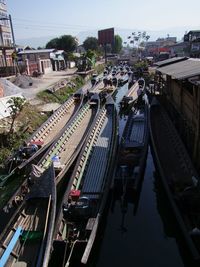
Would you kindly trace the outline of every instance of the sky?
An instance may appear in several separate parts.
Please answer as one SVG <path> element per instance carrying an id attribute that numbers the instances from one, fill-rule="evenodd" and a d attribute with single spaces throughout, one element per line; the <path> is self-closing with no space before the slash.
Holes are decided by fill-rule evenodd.
<path id="1" fill-rule="evenodd" d="M 7 8 L 12 17 L 13 25 L 16 39 L 50 36 L 59 36 L 63 34 L 69 34 L 76 36 L 79 32 L 88 31 L 96 31 L 100 29 L 113 27 L 122 29 L 139 30 L 145 30 L 147 33 L 153 31 L 164 31 L 167 35 L 174 31 L 181 31 L 181 35 L 192 29 L 200 29 L 200 21 L 199 16 L 200 4 L 200 0 L 170 0 L 166 1 L 156 0 L 103 0 L 99 1 L 93 0 L 59 0 L 55 1 L 51 0 L 7 0 Z"/>

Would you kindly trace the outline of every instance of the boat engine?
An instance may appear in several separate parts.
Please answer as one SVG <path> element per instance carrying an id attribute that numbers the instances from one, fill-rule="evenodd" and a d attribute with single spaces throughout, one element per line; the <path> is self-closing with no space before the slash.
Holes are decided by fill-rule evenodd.
<path id="1" fill-rule="evenodd" d="M 89 198 L 84 196 L 78 199 L 77 202 L 73 203 L 64 204 L 63 206 L 63 210 L 64 218 L 69 218 L 74 221 L 79 221 L 83 219 L 85 220 L 89 218 L 91 214 L 92 210 L 91 206 L 91 202 Z"/>

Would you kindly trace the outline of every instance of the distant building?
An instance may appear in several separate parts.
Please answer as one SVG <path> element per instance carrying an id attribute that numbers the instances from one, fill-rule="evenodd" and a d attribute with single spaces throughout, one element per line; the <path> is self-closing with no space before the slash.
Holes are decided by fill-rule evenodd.
<path id="1" fill-rule="evenodd" d="M 32 75 L 35 73 L 41 73 L 45 74 L 50 72 L 53 70 L 52 67 L 50 56 L 50 54 L 56 49 L 43 49 L 39 50 L 24 50 L 19 52 L 18 55 L 18 60 L 19 64 L 25 62 L 27 67 L 27 73 L 28 75 Z"/>
<path id="2" fill-rule="evenodd" d="M 170 51 L 171 57 L 176 56 L 180 57 L 185 56 L 189 56 L 188 49 L 188 42 L 181 42 L 177 43 L 173 45 L 172 45 L 168 48 L 170 48 Z"/>
<path id="3" fill-rule="evenodd" d="M 6 67 L 11 67 L 13 63 L 12 59 L 12 55 L 14 51 L 12 36 L 11 28 L 10 23 L 10 18 L 7 12 L 7 8 L 5 0 L 0 0 L 0 63 L 1 73 L 3 73 L 5 71 L 9 71 L 9 68 L 6 69 Z M 5 70 L 2 69 L 4 68 Z"/>
<path id="4" fill-rule="evenodd" d="M 37 50 L 24 50 L 19 52 L 18 55 L 18 63 L 20 64 L 25 62 L 26 64 L 27 70 L 27 74 L 30 75 L 41 73 L 45 74 L 49 73 L 53 71 L 58 71 L 66 68 L 66 64 L 64 56 L 64 52 L 63 50 L 49 49 L 41 49 Z"/>
<path id="5" fill-rule="evenodd" d="M 160 60 L 165 59 L 169 57 L 170 57 L 170 46 L 175 45 L 177 41 L 176 38 L 177 37 L 168 37 L 164 38 L 159 38 L 155 41 L 147 42 L 145 44 L 145 49 L 143 53 L 144 56 L 152 56 L 155 58 L 153 59 Z"/>
<path id="6" fill-rule="evenodd" d="M 190 57 L 196 58 L 200 58 L 200 30 L 192 30 L 190 31 L 186 34 L 184 36 L 184 43 L 185 41 L 188 45 L 188 47 L 187 51 Z"/>
<path id="7" fill-rule="evenodd" d="M 84 49 L 83 45 L 79 45 L 76 50 L 76 52 L 81 54 L 86 52 L 85 47 Z"/>

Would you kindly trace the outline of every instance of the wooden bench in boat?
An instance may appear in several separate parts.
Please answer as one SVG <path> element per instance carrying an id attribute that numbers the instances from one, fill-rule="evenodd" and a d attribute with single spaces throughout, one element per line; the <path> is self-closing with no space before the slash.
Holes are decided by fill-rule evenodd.
<path id="1" fill-rule="evenodd" d="M 17 242 L 23 231 L 21 227 L 19 226 L 16 230 L 12 238 L 9 243 L 9 245 L 7 247 L 0 260 L 0 266 L 4 266 L 6 263 L 11 253 Z"/>

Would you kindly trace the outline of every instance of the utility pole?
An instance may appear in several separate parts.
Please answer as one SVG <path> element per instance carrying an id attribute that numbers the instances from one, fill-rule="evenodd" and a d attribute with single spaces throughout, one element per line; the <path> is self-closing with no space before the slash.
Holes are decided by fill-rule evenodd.
<path id="1" fill-rule="evenodd" d="M 14 50 L 16 51 L 15 39 L 14 34 L 12 20 L 10 13 L 9 15 L 9 19 L 10 23 L 11 31 L 13 42 Z"/>

